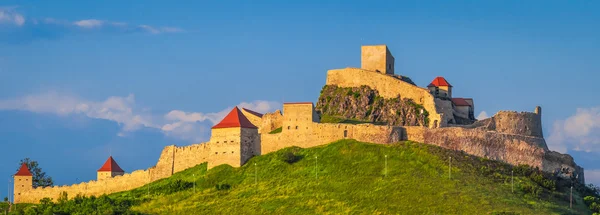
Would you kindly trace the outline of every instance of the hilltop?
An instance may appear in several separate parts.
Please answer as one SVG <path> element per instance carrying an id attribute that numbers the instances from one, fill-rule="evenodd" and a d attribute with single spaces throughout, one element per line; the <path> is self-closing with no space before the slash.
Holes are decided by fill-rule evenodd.
<path id="1" fill-rule="evenodd" d="M 97 207 L 96 210 L 110 210 L 115 213 L 125 209 L 131 213 L 154 214 L 312 214 L 316 213 L 337 214 L 394 214 L 400 211 L 409 214 L 485 214 L 507 212 L 511 214 L 589 214 L 576 188 L 574 210 L 569 210 L 569 199 L 562 178 L 553 178 L 524 166 L 514 167 L 505 163 L 477 157 L 431 145 L 408 141 L 385 145 L 365 143 L 352 140 L 341 140 L 326 145 L 309 148 L 290 147 L 264 155 L 251 158 L 246 164 L 236 169 L 228 165 L 220 165 L 208 170 L 204 163 L 143 187 L 102 197 L 116 202 L 112 208 Z M 52 210 L 68 208 L 81 211 L 90 206 L 77 199 L 57 205 Z M 37 210 L 47 210 L 52 203 L 37 205 Z M 514 194 L 511 190 L 511 171 L 514 171 Z M 78 201 L 80 207 L 67 207 Z M 449 176 L 449 157 L 453 157 Z"/>

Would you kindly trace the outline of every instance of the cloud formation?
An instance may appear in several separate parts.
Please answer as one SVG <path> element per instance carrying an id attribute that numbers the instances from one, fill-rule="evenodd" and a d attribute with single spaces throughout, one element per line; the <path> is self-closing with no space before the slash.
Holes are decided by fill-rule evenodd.
<path id="1" fill-rule="evenodd" d="M 63 94 L 55 92 L 48 92 L 39 94 L 29 95 L 14 99 L 0 100 L 0 110 L 17 110 L 28 111 L 36 113 L 47 113 L 62 116 L 67 116 L 75 114 L 81 114 L 90 118 L 108 120 L 118 123 L 121 127 L 121 131 L 116 135 L 121 136 L 126 136 L 128 132 L 132 132 L 142 128 L 158 129 L 166 135 L 184 140 L 199 141 L 205 140 L 205 134 L 209 131 L 209 127 L 219 122 L 234 106 L 228 107 L 220 111 L 212 113 L 192 112 L 187 112 L 180 110 L 173 110 L 163 115 L 158 115 L 148 112 L 146 108 L 140 108 L 135 105 L 135 96 L 131 94 L 125 97 L 112 96 L 102 101 L 90 101 L 71 95 Z M 258 112 L 269 112 L 281 107 L 280 103 L 267 101 L 256 101 L 252 102 L 243 102 L 237 105 L 239 107 L 249 108 Z"/>
<path id="2" fill-rule="evenodd" d="M 600 107 L 593 108 L 578 108 L 575 114 L 564 120 L 559 120 L 554 122 L 551 134 L 548 139 L 548 144 L 550 149 L 563 153 L 565 153 L 571 150 L 589 152 L 600 153 Z"/>
<path id="3" fill-rule="evenodd" d="M 25 17 L 21 14 L 16 12 L 14 7 L 0 7 L 0 24 L 7 24 L 11 25 L 22 26 L 25 22 Z"/>
<path id="4" fill-rule="evenodd" d="M 154 34 L 171 33 L 176 33 L 185 32 L 183 29 L 170 26 L 158 27 L 145 24 L 132 24 L 125 22 L 120 22 L 97 19 L 63 20 L 55 19 L 50 17 L 40 18 L 34 18 L 26 19 L 24 15 L 16 11 L 16 7 L 0 7 L 0 28 L 4 26 L 12 27 L 8 33 L 13 35 L 15 37 L 25 37 L 22 35 L 26 35 L 29 37 L 35 37 L 31 34 L 40 34 L 36 35 L 43 38 L 49 35 L 56 36 L 47 31 L 53 31 L 57 34 L 64 34 L 70 32 L 88 32 L 92 31 L 105 32 L 112 32 L 133 33 L 138 32 Z"/>

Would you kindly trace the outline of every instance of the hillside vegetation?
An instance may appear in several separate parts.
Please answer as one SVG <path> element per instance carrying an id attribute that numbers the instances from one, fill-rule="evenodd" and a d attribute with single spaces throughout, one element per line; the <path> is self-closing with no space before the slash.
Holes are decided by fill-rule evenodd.
<path id="1" fill-rule="evenodd" d="M 245 165 L 239 168 L 222 165 L 207 171 L 205 163 L 146 186 L 133 190 L 96 198 L 82 198 L 55 204 L 47 202 L 23 210 L 29 213 L 40 214 L 46 211 L 60 212 L 70 208 L 69 213 L 92 214 L 81 211 L 87 207 L 96 207 L 99 214 L 125 213 L 156 214 L 399 214 L 590 214 L 576 188 L 574 210 L 569 209 L 569 197 L 562 185 L 565 181 L 555 180 L 525 166 L 513 167 L 506 164 L 476 157 L 430 145 L 411 142 L 383 145 L 363 143 L 352 140 L 342 140 L 323 146 L 304 149 L 293 147 L 253 158 Z M 514 171 L 514 193 L 511 189 L 511 171 Z M 106 208 L 105 204 L 114 204 L 114 208 Z"/>

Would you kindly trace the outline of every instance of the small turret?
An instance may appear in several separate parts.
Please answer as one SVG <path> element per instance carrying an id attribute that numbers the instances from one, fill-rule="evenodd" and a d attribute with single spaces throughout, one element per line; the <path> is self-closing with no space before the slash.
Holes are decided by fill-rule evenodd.
<path id="1" fill-rule="evenodd" d="M 98 180 L 102 180 L 107 178 L 111 178 L 117 176 L 124 175 L 124 170 L 120 168 L 120 167 L 113 158 L 114 157 L 110 156 L 103 166 L 97 171 L 97 178 Z"/>

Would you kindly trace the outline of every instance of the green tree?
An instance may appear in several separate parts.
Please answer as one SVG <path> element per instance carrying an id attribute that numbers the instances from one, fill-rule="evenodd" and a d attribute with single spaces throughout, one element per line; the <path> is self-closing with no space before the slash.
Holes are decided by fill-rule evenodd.
<path id="1" fill-rule="evenodd" d="M 33 187 L 35 188 L 40 187 L 44 187 L 53 186 L 53 182 L 52 177 L 46 175 L 46 174 L 39 166 L 38 162 L 30 159 L 31 158 L 26 158 L 22 160 L 21 160 L 17 169 L 18 170 L 23 163 L 25 163 L 32 174 L 33 176 Z"/>

